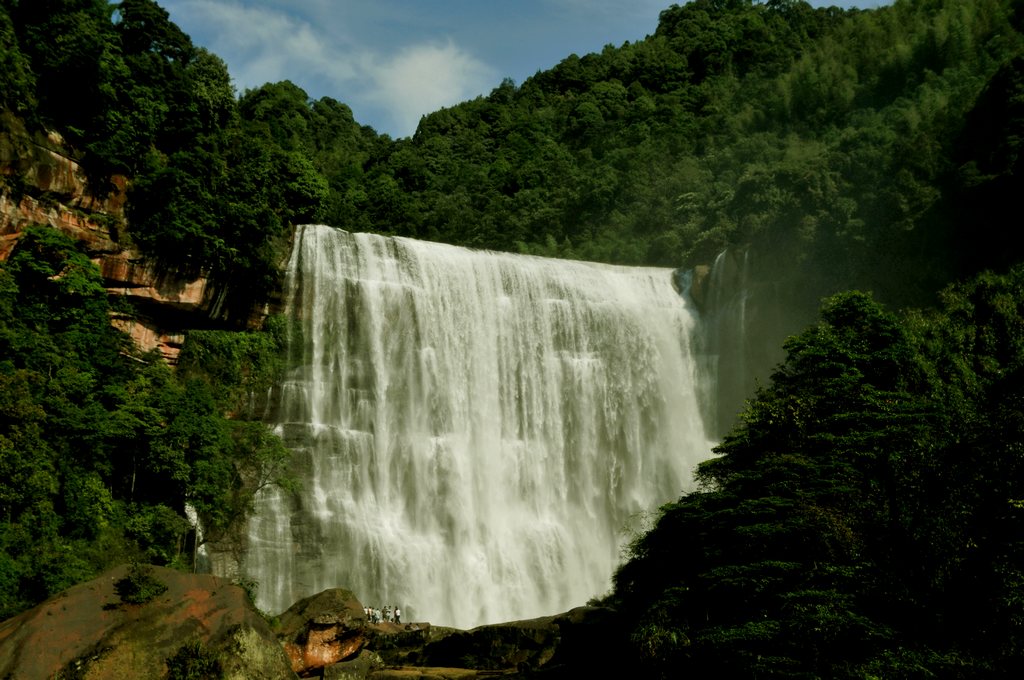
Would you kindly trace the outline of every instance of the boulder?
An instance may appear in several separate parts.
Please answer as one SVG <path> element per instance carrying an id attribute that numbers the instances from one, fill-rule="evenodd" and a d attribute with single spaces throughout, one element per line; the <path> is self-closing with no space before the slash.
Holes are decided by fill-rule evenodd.
<path id="1" fill-rule="evenodd" d="M 92 580 L 73 587 L 0 624 L 0 677 L 27 680 L 72 677 L 82 680 L 120 680 L 124 678 L 166 678 L 169 660 L 198 657 L 218 665 L 224 678 L 271 680 L 294 678 L 288 660 L 265 620 L 253 607 L 244 589 L 212 575 L 185 574 L 168 568 L 152 567 L 152 576 L 168 589 L 144 604 L 124 604 L 115 586 L 127 577 L 127 567 L 121 565 Z"/>
<path id="2" fill-rule="evenodd" d="M 367 648 L 379 653 L 386 666 L 365 676 L 368 680 L 409 679 L 413 678 L 454 679 L 501 676 L 510 679 L 522 677 L 578 678 L 630 677 L 630 670 L 622 668 L 616 650 L 622 646 L 617 613 L 608 607 L 579 607 L 559 615 L 529 620 L 481 626 L 467 631 L 423 624 L 410 624 L 405 631 L 375 631 Z M 360 678 L 364 676 L 339 676 Z"/>
<path id="3" fill-rule="evenodd" d="M 540 670 L 539 676 L 557 678 L 571 677 L 590 678 L 613 677 L 628 677 L 632 674 L 622 667 L 622 660 L 628 658 L 627 650 L 622 650 L 621 625 L 616 611 L 606 607 L 582 606 L 553 618 L 560 632 L 560 640 L 555 653 Z"/>
<path id="4" fill-rule="evenodd" d="M 459 629 L 437 626 L 424 622 L 415 622 L 398 625 L 382 623 L 370 626 L 371 635 L 366 648 L 378 653 L 387 666 L 414 666 L 420 662 L 425 647 L 450 635 L 465 632 Z"/>
<path id="5" fill-rule="evenodd" d="M 529 620 L 481 626 L 468 631 L 454 632 L 426 645 L 423 649 L 417 665 L 437 667 L 451 667 L 490 671 L 520 668 L 539 668 L 548 662 L 554 655 L 560 641 L 560 632 L 554 616 Z"/>
<path id="6" fill-rule="evenodd" d="M 369 636 L 364 608 L 353 593 L 347 589 L 333 588 L 301 600 L 280 615 L 277 635 L 291 663 L 292 670 L 301 676 L 308 676 L 328 666 L 355 658 L 367 643 Z"/>
<path id="7" fill-rule="evenodd" d="M 459 668 L 433 667 L 396 667 L 376 671 L 367 676 L 367 680 L 476 680 L 482 678 L 488 678 L 501 677 L 505 680 L 518 680 L 521 676 L 514 673 L 483 671 Z"/>

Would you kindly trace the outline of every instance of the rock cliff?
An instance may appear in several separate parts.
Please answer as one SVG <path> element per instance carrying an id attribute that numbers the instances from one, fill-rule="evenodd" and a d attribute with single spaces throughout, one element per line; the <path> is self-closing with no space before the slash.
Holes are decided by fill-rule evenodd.
<path id="1" fill-rule="evenodd" d="M 112 323 L 129 334 L 143 350 L 158 349 L 171 364 L 175 363 L 183 342 L 185 328 L 220 326 L 227 312 L 225 308 L 226 287 L 212 283 L 207 277 L 185 277 L 173 271 L 163 271 L 133 248 L 125 233 L 125 207 L 128 185 L 126 177 L 89 178 L 84 168 L 70 156 L 58 134 L 29 134 L 18 120 L 7 114 L 0 115 L 0 262 L 9 257 L 22 231 L 33 224 L 50 225 L 80 242 L 100 269 L 109 294 L 128 297 L 133 303 L 135 314 L 114 316 Z"/>

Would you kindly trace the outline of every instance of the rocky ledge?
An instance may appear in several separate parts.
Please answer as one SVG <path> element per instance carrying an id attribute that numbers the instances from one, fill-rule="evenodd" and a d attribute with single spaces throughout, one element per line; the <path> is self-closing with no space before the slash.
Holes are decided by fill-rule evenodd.
<path id="1" fill-rule="evenodd" d="M 606 677 L 615 640 L 613 612 L 604 608 L 581 607 L 561 615 L 478 627 L 466 631 L 423 624 L 368 623 L 356 595 L 345 589 L 331 589 L 298 602 L 281 615 L 268 620 L 254 608 L 244 590 L 219 577 L 183 573 L 160 567 L 146 568 L 167 589 L 143 604 L 127 604 L 119 587 L 130 571 L 123 565 L 93 580 L 72 588 L 23 613 L 0 624 L 0 677 L 32 680 L 59 677 L 92 680 L 169 677 L 173 665 L 181 677 L 208 677 L 209 667 L 217 668 L 209 677 L 265 679 L 312 677 L 339 680 L 460 680 L 485 677 L 524 678 Z M 206 674 L 196 675 L 200 662 L 208 664 Z"/>
<path id="2" fill-rule="evenodd" d="M 274 680 L 294 677 L 287 658 L 266 621 L 250 603 L 245 590 L 225 580 L 208 575 L 186 574 L 162 567 L 152 567 L 152 576 L 167 589 L 145 604 L 125 604 L 117 586 L 128 575 L 128 568 L 122 565 L 93 580 L 67 590 L 28 611 L 0 624 L 0 677 L 26 679 L 75 678 L 81 680 L 121 680 L 125 678 L 167 678 L 169 665 L 176 657 L 184 663 L 190 658 L 217 658 L 224 679 Z"/>
<path id="3" fill-rule="evenodd" d="M 367 622 L 361 605 L 352 592 L 334 588 L 298 602 L 279 617 L 278 638 L 292 661 L 292 669 L 302 677 L 320 677 L 338 680 L 380 680 L 419 679 L 454 680 L 500 676 L 506 678 L 535 677 L 602 677 L 610 667 L 607 652 L 615 648 L 614 613 L 607 608 L 581 607 L 559 615 L 460 630 L 418 622 L 403 624 Z"/>

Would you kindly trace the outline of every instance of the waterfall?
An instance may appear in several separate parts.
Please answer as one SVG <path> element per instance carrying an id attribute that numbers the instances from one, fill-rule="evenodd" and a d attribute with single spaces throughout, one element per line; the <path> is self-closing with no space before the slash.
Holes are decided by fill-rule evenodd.
<path id="1" fill-rule="evenodd" d="M 749 283 L 749 247 L 739 251 L 724 250 L 716 257 L 711 267 L 708 287 L 710 294 L 706 306 L 703 339 L 707 359 L 710 363 L 708 372 L 713 378 L 707 382 L 708 395 L 705 401 L 705 418 L 711 433 L 723 436 L 734 424 L 743 402 L 752 392 L 751 379 L 747 356 L 751 342 L 747 311 L 751 291 Z"/>
<path id="2" fill-rule="evenodd" d="M 279 612 L 298 599 L 331 587 L 348 587 L 367 605 L 398 604 L 406 618 L 462 627 L 558 613 L 607 592 L 630 519 L 678 497 L 690 484 L 694 465 L 710 453 L 697 400 L 697 364 L 690 355 L 696 315 L 674 286 L 672 269 L 621 267 L 479 251 L 433 243 L 308 226 L 299 230 L 287 272 L 285 304 L 301 329 L 290 350 L 288 375 L 278 389 L 269 419 L 292 451 L 300 489 L 295 495 L 272 488 L 261 492 L 250 528 L 242 572 L 258 584 L 257 603 L 264 611 Z"/>
<path id="3" fill-rule="evenodd" d="M 816 320 L 816 307 L 809 310 L 792 303 L 793 296 L 780 292 L 772 276 L 776 271 L 771 263 L 755 262 L 754 249 L 748 246 L 728 249 L 718 254 L 707 271 L 700 298 L 701 322 L 697 351 L 703 374 L 701 399 L 707 430 L 715 438 L 722 438 L 740 422 L 739 414 L 744 410 L 746 401 L 755 394 L 757 386 L 769 382 L 772 370 L 786 358 L 782 348 L 786 338 Z"/>

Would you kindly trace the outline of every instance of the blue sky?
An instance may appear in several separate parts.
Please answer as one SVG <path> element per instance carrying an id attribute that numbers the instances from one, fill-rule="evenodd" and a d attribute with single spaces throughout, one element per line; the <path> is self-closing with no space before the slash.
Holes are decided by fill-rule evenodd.
<path id="1" fill-rule="evenodd" d="M 600 51 L 605 45 L 640 40 L 655 30 L 659 12 L 672 4 L 672 0 L 158 0 L 177 24 L 199 44 L 225 59 L 238 92 L 269 82 L 292 80 L 315 99 L 328 96 L 351 106 L 355 119 L 395 138 L 411 135 L 422 115 L 489 92 L 508 76 L 519 84 L 538 71 L 552 67 L 568 55 Z M 888 4 L 886 0 L 812 0 L 810 4 L 870 7 Z"/>

